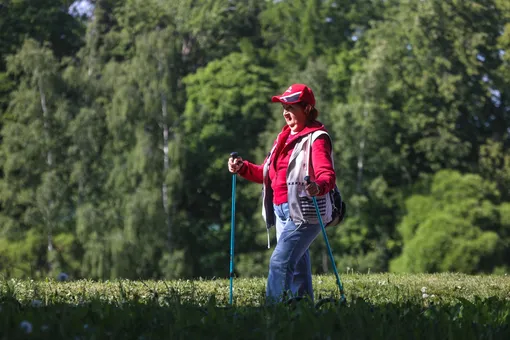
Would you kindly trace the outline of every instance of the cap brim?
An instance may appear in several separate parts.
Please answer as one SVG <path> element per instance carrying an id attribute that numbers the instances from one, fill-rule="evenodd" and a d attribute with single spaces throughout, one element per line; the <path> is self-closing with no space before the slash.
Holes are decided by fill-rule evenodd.
<path id="1" fill-rule="evenodd" d="M 294 101 L 286 101 L 284 97 L 284 99 L 282 99 L 282 96 L 273 96 L 271 101 L 275 103 L 278 102 L 285 104 L 292 104 L 299 103 L 300 101 L 299 99 Z"/>

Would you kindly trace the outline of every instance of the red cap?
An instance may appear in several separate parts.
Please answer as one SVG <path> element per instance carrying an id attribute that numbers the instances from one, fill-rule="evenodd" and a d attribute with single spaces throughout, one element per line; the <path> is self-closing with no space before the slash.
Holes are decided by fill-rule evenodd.
<path id="1" fill-rule="evenodd" d="M 300 102 L 304 102 L 313 106 L 315 106 L 315 100 L 313 92 L 309 87 L 303 84 L 293 84 L 281 95 L 272 97 L 272 102 L 280 102 L 284 104 L 294 104 Z"/>

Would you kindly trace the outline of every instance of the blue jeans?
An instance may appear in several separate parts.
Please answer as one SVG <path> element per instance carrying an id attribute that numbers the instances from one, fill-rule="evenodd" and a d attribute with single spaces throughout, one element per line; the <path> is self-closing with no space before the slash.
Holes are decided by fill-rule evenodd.
<path id="1" fill-rule="evenodd" d="M 284 293 L 289 293 L 293 296 L 303 296 L 308 295 L 312 302 L 314 297 L 313 292 L 311 267 L 309 247 L 321 230 L 320 224 L 302 224 L 298 229 L 294 222 L 290 219 L 288 202 L 280 205 L 274 205 L 276 220 L 277 244 L 270 260 L 268 278 L 266 292 L 266 296 L 269 303 L 281 301 Z"/>

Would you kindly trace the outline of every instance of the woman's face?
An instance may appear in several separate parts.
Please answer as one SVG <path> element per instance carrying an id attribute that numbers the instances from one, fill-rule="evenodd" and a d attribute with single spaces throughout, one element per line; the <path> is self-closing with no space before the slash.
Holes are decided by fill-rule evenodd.
<path id="1" fill-rule="evenodd" d="M 283 110 L 283 116 L 287 124 L 290 128 L 292 132 L 299 132 L 305 127 L 307 118 L 305 114 L 304 109 L 299 103 L 290 105 L 288 104 L 282 104 Z"/>

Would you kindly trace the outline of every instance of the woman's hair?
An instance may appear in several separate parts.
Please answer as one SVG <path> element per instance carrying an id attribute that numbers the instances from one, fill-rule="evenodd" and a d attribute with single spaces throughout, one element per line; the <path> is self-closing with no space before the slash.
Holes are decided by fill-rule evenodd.
<path id="1" fill-rule="evenodd" d="M 313 106 L 310 105 L 310 109 L 306 110 L 309 105 L 308 103 L 302 102 L 300 104 L 303 108 L 307 117 L 308 122 L 312 122 L 316 120 L 319 114 L 318 110 Z"/>

